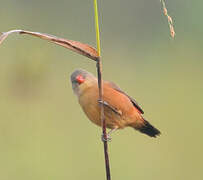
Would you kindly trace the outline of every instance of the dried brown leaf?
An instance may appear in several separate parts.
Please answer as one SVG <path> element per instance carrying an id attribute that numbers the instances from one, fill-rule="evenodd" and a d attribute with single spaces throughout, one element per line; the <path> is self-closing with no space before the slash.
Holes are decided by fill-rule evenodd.
<path id="1" fill-rule="evenodd" d="M 0 36 L 0 44 L 6 39 L 9 34 L 13 33 L 26 34 L 41 38 L 42 39 L 47 40 L 58 45 L 62 46 L 75 52 L 82 55 L 87 57 L 93 60 L 97 61 L 97 60 L 99 57 L 97 50 L 87 44 L 82 43 L 77 41 L 69 40 L 61 38 L 59 38 L 55 36 L 43 33 L 38 32 L 34 32 L 21 30 L 11 30 L 13 31 L 9 31 L 1 34 L 3 35 Z"/>

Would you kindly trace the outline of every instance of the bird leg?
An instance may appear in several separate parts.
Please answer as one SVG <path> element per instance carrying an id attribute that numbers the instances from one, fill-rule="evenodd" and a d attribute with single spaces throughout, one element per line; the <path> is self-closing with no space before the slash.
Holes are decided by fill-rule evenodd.
<path id="1" fill-rule="evenodd" d="M 109 108 L 110 109 L 115 113 L 120 116 L 122 115 L 122 112 L 118 110 L 112 106 L 110 105 L 105 101 L 98 100 L 99 104 L 103 104 L 104 106 Z"/>
<path id="2" fill-rule="evenodd" d="M 113 139 L 109 136 L 118 129 L 118 127 L 114 127 L 116 128 L 110 130 L 107 134 L 107 136 L 106 134 L 107 138 L 104 137 L 104 134 L 102 134 L 102 141 L 106 141 L 109 142 Z"/>

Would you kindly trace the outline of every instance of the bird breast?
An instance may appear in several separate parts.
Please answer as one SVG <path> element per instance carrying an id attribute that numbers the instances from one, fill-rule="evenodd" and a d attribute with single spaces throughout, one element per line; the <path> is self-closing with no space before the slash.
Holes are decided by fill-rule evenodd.
<path id="1" fill-rule="evenodd" d="M 135 110 L 133 105 L 127 97 L 119 92 L 111 88 L 104 86 L 104 90 L 103 99 L 106 102 L 111 106 L 116 109 L 119 113 L 115 113 L 112 109 L 107 106 L 104 106 L 104 111 L 106 122 L 107 127 L 112 129 L 116 127 L 120 128 L 124 128 L 126 126 L 131 123 L 132 120 L 134 115 L 133 114 Z M 98 91 L 98 87 L 96 86 L 88 87 L 87 89 L 87 85 L 85 89 L 83 86 L 83 92 L 82 90 L 78 99 L 81 106 L 84 112 L 90 120 L 94 123 L 99 126 L 101 126 L 100 113 L 100 109 L 98 101 L 99 97 Z"/>

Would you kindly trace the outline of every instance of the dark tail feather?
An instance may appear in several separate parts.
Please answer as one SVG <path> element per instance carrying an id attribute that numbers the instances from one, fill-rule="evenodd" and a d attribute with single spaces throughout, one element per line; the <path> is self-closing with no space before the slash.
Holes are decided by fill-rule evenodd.
<path id="1" fill-rule="evenodd" d="M 161 134 L 161 132 L 150 124 L 148 121 L 144 120 L 144 125 L 138 129 L 140 132 L 146 134 L 151 137 L 155 137 Z"/>

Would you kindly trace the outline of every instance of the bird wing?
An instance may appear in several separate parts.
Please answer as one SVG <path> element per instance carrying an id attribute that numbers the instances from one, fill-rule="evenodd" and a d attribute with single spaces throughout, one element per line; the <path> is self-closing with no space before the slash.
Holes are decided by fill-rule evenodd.
<path id="1" fill-rule="evenodd" d="M 112 88 L 121 93 L 127 96 L 130 100 L 134 106 L 135 107 L 138 109 L 141 114 L 144 114 L 144 112 L 140 106 L 138 104 L 135 99 L 126 94 L 125 92 L 121 90 L 119 86 L 118 87 L 115 83 L 107 81 L 106 81 Z"/>
<path id="2" fill-rule="evenodd" d="M 100 101 L 97 101 L 101 104 L 102 104 L 106 107 L 107 107 L 112 111 L 118 115 L 121 116 L 122 114 L 122 112 L 118 110 L 105 101 L 98 100 Z"/>

